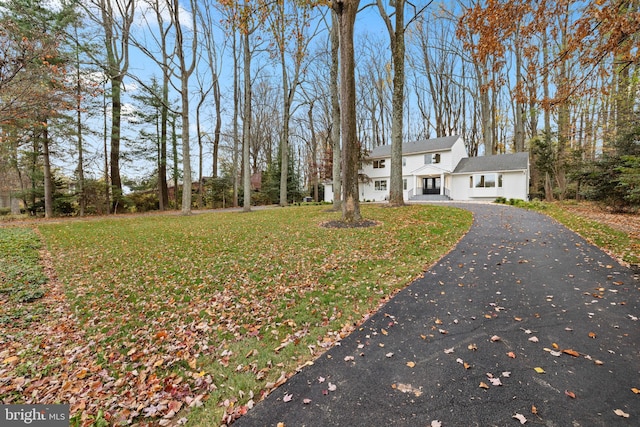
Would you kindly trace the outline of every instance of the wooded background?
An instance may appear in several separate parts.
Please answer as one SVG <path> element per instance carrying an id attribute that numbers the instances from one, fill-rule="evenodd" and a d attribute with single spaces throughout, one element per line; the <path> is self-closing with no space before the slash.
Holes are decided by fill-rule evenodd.
<path id="1" fill-rule="evenodd" d="M 277 203 L 283 206 L 309 196 L 322 199 L 322 181 L 332 181 L 340 194 L 340 177 L 345 184 L 344 201 L 357 183 L 358 163 L 366 151 L 383 144 L 392 144 L 390 203 L 401 204 L 401 143 L 455 134 L 464 136 L 470 156 L 530 151 L 532 164 L 531 196 L 547 200 L 584 197 L 604 201 L 619 210 L 640 205 L 640 123 L 638 116 L 640 1 L 495 1 L 362 1 L 107 0 L 7 0 L 0 9 L 0 208 L 6 212 L 19 201 L 25 211 L 44 216 L 177 209 L 188 215 L 192 208 Z"/>

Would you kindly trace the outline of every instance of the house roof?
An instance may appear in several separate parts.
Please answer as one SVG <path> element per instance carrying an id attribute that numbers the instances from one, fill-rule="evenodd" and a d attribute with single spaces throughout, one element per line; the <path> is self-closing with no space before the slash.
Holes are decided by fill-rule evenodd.
<path id="1" fill-rule="evenodd" d="M 458 164 L 453 173 L 469 173 L 480 172 L 503 171 L 524 170 L 528 169 L 529 156 L 528 152 L 519 152 L 519 153 L 496 155 L 492 155 L 476 157 L 463 158 Z"/>
<path id="2" fill-rule="evenodd" d="M 421 140 L 403 144 L 402 149 L 403 155 L 410 154 L 424 153 L 428 152 L 450 150 L 456 142 L 460 139 L 459 135 L 450 136 L 430 139 Z M 391 145 L 383 145 L 374 148 L 368 156 L 368 158 L 382 158 L 391 156 Z"/>

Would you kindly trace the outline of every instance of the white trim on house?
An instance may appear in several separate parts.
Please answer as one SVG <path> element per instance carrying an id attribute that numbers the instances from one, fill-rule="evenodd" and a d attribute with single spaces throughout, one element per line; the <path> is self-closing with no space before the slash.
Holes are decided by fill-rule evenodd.
<path id="1" fill-rule="evenodd" d="M 528 196 L 529 182 L 529 160 L 528 153 L 520 153 L 475 157 L 469 157 L 463 139 L 458 135 L 403 144 L 403 179 L 406 183 L 403 196 L 405 201 L 436 197 L 454 200 L 493 200 L 498 197 L 527 200 Z M 369 182 L 359 182 L 360 201 L 384 201 L 389 199 L 390 168 L 391 146 L 378 146 L 369 154 L 367 163 L 362 166 L 361 173 L 369 178 Z M 494 174 L 496 186 L 478 187 L 469 184 L 473 176 Z M 333 192 L 332 183 L 325 183 L 325 201 L 333 201 Z M 502 186 L 498 185 L 498 175 L 501 175 Z M 380 160 L 384 161 L 381 168 Z M 377 167 L 373 168 L 374 160 Z M 438 163 L 432 162 L 437 158 Z"/>

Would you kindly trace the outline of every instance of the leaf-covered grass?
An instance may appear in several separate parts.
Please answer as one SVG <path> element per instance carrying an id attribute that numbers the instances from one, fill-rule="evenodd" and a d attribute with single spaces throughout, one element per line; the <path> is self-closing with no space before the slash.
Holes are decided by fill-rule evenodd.
<path id="1" fill-rule="evenodd" d="M 409 206 L 401 208 L 362 206 L 363 216 L 381 222 L 379 226 L 367 228 L 322 228 L 319 223 L 340 218 L 338 213 L 327 212 L 323 205 L 238 213 L 217 213 L 192 216 L 156 216 L 40 225 L 40 230 L 46 241 L 73 316 L 63 315 L 46 327 L 59 332 L 55 346 L 47 336 L 17 334 L 17 350 L 0 352 L 0 359 L 12 360 L 12 366 L 1 373 L 25 390 L 37 383 L 40 388 L 39 400 L 72 402 L 73 424 L 94 422 L 99 418 L 115 424 L 132 420 L 160 420 L 190 406 L 190 425 L 216 425 L 235 418 L 298 367 L 313 358 L 344 335 L 397 290 L 407 285 L 453 246 L 471 225 L 471 213 L 442 206 Z M 17 388 L 0 382 L 0 398 L 28 402 L 32 397 L 16 392 Z"/>
<path id="2" fill-rule="evenodd" d="M 527 202 L 519 201 L 514 205 L 535 210 L 550 216 L 581 236 L 620 260 L 631 265 L 640 266 L 640 239 L 636 236 L 614 228 L 608 225 L 606 222 L 590 219 L 575 213 L 570 209 L 570 205 L 561 203 Z"/>
<path id="3" fill-rule="evenodd" d="M 32 229 L 22 228 L 0 228 L 0 301 L 4 302 L 0 306 L 0 323 L 12 320 L 22 312 L 22 307 L 17 304 L 30 302 L 41 298 L 44 294 L 43 286 L 47 280 L 40 262 L 39 250 L 41 245 L 38 235 Z"/>

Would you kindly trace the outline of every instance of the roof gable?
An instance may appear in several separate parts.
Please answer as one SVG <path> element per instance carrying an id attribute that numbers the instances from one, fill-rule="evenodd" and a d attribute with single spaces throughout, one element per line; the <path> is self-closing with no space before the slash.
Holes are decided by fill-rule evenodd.
<path id="1" fill-rule="evenodd" d="M 459 173 L 492 172 L 501 171 L 524 170 L 528 169 L 529 163 L 529 156 L 528 152 L 519 152 L 519 153 L 462 158 L 453 172 L 454 174 Z"/>
<path id="2" fill-rule="evenodd" d="M 423 153 L 438 151 L 444 151 L 451 150 L 454 144 L 460 139 L 460 135 L 454 135 L 452 136 L 421 140 L 403 144 L 402 147 L 402 151 L 403 155 Z M 376 147 L 369 153 L 368 158 L 382 158 L 391 156 L 391 145 L 382 145 L 377 147 Z"/>

